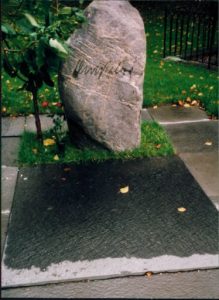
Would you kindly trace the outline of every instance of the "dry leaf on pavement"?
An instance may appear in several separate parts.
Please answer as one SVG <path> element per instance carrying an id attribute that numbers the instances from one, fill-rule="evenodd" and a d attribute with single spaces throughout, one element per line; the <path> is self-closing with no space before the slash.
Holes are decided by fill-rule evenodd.
<path id="1" fill-rule="evenodd" d="M 184 102 L 181 100 L 179 100 L 178 103 L 179 106 L 184 106 Z"/>
<path id="2" fill-rule="evenodd" d="M 178 212 L 182 212 L 180 213 L 186 212 L 186 208 L 182 207 L 178 207 L 180 208 L 177 208 Z"/>
<path id="3" fill-rule="evenodd" d="M 120 192 L 122 193 L 126 193 L 129 192 L 129 186 L 125 186 L 127 187 L 120 188 Z"/>
<path id="4" fill-rule="evenodd" d="M 150 277 L 154 274 L 151 272 L 146 272 L 145 275 L 146 277 Z"/>

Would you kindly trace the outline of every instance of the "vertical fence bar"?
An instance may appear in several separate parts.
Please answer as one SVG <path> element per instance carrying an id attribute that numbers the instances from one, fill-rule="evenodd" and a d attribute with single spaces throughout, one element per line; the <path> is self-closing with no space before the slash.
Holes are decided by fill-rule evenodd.
<path id="1" fill-rule="evenodd" d="M 200 32 L 200 23 L 201 25 L 200 15 L 198 18 L 198 22 L 197 35 L 196 50 L 196 59 L 198 62 L 199 52 L 199 46 Z"/>
<path id="2" fill-rule="evenodd" d="M 205 45 L 206 31 L 205 22 L 206 24 L 205 20 L 206 21 L 205 19 L 203 23 L 202 34 L 202 59 L 201 59 L 203 64 L 204 60 L 205 50 Z"/>
<path id="3" fill-rule="evenodd" d="M 208 63 L 208 67 L 210 70 L 211 63 L 212 53 L 214 41 L 216 29 L 217 21 L 217 17 L 215 14 L 214 17 L 212 26 L 211 35 L 210 43 L 209 56 Z"/>
<path id="4" fill-rule="evenodd" d="M 171 14 L 170 19 L 170 31 L 169 46 L 169 55 L 171 55 L 172 43 L 172 36 L 173 22 L 173 14 Z"/>
<path id="5" fill-rule="evenodd" d="M 186 33 L 185 47 L 184 56 L 185 59 L 186 57 L 188 45 L 188 40 L 189 28 L 190 16 L 187 17 Z"/>
<path id="6" fill-rule="evenodd" d="M 176 20 L 175 35 L 175 45 L 174 56 L 176 56 L 177 50 L 177 44 L 178 40 L 177 42 L 178 36 L 178 16 L 176 13 Z"/>
<path id="7" fill-rule="evenodd" d="M 209 51 L 210 47 L 210 39 L 212 28 L 212 26 L 211 26 L 213 22 L 212 18 L 209 17 L 208 19 L 208 23 L 207 36 L 207 51 Z"/>
<path id="8" fill-rule="evenodd" d="M 191 43 L 190 56 L 190 60 L 193 56 L 193 52 L 194 38 L 194 30 L 195 26 L 194 23 L 194 19 L 192 22 L 192 28 L 191 39 Z"/>
<path id="9" fill-rule="evenodd" d="M 164 19 L 164 36 L 163 51 L 163 56 L 165 59 L 166 55 L 166 41 L 167 27 L 167 8 L 165 5 L 165 10 L 164 14 L 165 12 Z"/>
<path id="10" fill-rule="evenodd" d="M 180 28 L 181 26 L 180 31 L 180 46 L 179 55 L 181 56 L 182 55 L 182 51 L 183 37 L 184 22 L 184 18 L 182 15 L 181 21 Z"/>

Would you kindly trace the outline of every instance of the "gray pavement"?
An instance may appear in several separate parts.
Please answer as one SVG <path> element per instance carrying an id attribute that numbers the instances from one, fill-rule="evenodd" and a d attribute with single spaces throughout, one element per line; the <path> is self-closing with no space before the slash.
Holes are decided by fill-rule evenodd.
<path id="1" fill-rule="evenodd" d="M 1 140 L 1 155 L 2 161 L 1 159 L 2 165 L 11 167 L 14 166 L 18 166 L 18 155 L 20 140 L 22 138 L 18 137 L 2 137 Z"/>
<path id="2" fill-rule="evenodd" d="M 84 282 L 72 283 L 53 284 L 37 287 L 7 289 L 2 291 L 2 296 L 6 298 L 11 297 L 64 297 L 68 298 L 81 297 L 108 297 L 171 298 L 219 298 L 218 279 L 219 281 L 219 270 L 200 271 L 155 275 L 149 278 L 142 276 Z M 168 106 L 155 109 L 151 108 L 142 113 L 142 119 L 153 119 L 164 125 L 169 135 L 178 154 L 211 201 L 219 210 L 219 196 L 217 182 L 219 182 L 218 167 L 218 121 L 210 121 L 204 111 L 197 108 L 181 108 Z M 9 156 L 10 143 L 16 145 L 12 147 L 16 149 L 19 139 L 15 142 L 10 141 L 8 137 L 16 137 L 20 136 L 25 128 L 33 128 L 34 118 L 30 117 L 29 119 L 17 118 L 10 122 L 5 118 L 2 125 L 2 133 L 4 146 L 6 150 L 2 152 L 2 158 L 4 165 L 9 166 L 8 170 L 3 172 L 9 172 L 12 165 L 16 165 L 16 153 L 15 149 Z M 2 216 L 2 239 L 4 240 L 7 228 L 8 214 L 7 210 L 10 210 L 10 205 L 15 185 L 15 179 L 11 180 L 10 186 L 5 178 L 2 182 L 2 186 L 8 186 L 8 190 L 11 190 L 11 195 L 6 193 L 2 194 L 6 202 L 9 201 L 8 209 L 4 209 Z M 50 117 L 50 121 L 46 120 L 44 128 L 48 129 L 51 119 Z M 190 142 L 191 148 L 183 146 L 182 141 L 186 143 Z M 13 174 L 17 174 L 17 169 L 13 169 Z M 201 141 L 197 138 L 201 136 Z M 14 175 L 14 179 L 18 175 Z"/>
<path id="3" fill-rule="evenodd" d="M 113 279 L 78 282 L 73 282 L 56 284 L 52 284 L 41 286 L 7 289 L 2 291 L 2 298 L 8 298 L 12 297 L 27 298 L 92 298 L 139 298 L 150 299 L 152 298 L 159 299 L 163 298 L 168 299 L 178 298 L 187 299 L 218 299 L 219 295 L 219 288 L 218 284 L 219 278 L 219 270 L 207 270 L 205 271 L 199 271 L 175 273 L 163 273 L 150 276 L 135 276 Z"/>

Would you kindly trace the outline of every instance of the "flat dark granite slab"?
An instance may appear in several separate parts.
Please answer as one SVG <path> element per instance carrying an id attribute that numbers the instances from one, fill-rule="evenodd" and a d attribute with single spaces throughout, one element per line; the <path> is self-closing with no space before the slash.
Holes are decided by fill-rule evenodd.
<path id="1" fill-rule="evenodd" d="M 54 165 L 20 169 L 13 206 L 12 213 L 2 267 L 3 286 L 14 286 L 83 279 L 106 278 L 136 274 L 142 274 L 147 271 L 157 272 L 218 267 L 218 214 L 215 208 L 186 168 L 184 164 L 177 156 L 165 158 L 154 158 L 124 162 L 118 161 L 109 161 L 99 164 L 90 163 L 85 165 Z M 123 195 L 119 189 L 125 186 L 129 186 L 129 192 Z M 178 212 L 178 207 L 184 207 L 188 210 L 183 213 Z"/>

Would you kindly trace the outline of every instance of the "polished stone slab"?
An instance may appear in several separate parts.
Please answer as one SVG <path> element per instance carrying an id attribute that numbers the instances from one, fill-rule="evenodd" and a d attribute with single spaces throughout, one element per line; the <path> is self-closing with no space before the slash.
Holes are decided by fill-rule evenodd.
<path id="1" fill-rule="evenodd" d="M 143 274 L 147 271 L 157 272 L 212 268 L 218 267 L 218 215 L 215 208 L 179 158 L 175 157 L 141 159 L 123 162 L 119 161 L 109 161 L 99 164 L 92 163 L 81 165 L 52 165 L 21 169 L 19 175 L 14 201 L 8 237 L 2 267 L 2 286 L 18 286 L 40 284 L 73 280 L 109 278 Z M 124 186 L 129 186 L 129 192 L 124 194 L 119 191 Z M 183 214 L 178 211 L 179 206 L 187 209 Z"/>
<path id="2" fill-rule="evenodd" d="M 11 208 L 15 189 L 17 177 L 18 169 L 17 167 L 10 167 L 2 166 L 1 173 L 1 257 L 3 253 L 3 249 L 7 232 L 9 216 L 10 216 Z"/>

